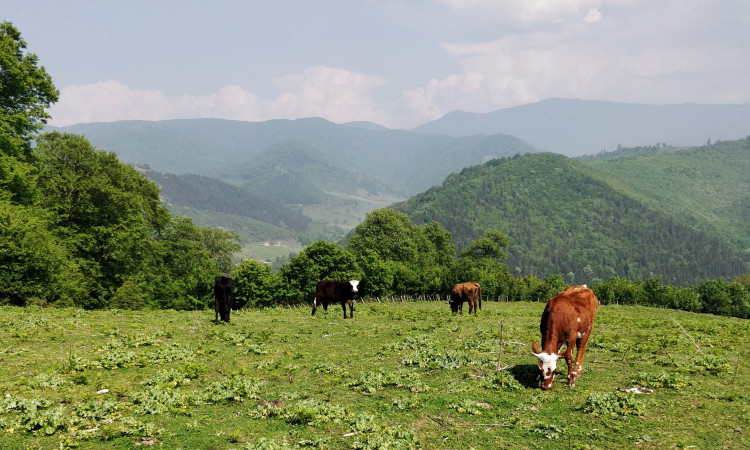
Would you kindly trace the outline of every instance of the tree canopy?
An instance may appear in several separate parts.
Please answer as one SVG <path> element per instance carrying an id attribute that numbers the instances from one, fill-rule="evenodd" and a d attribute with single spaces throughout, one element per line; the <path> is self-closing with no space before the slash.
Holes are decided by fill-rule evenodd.
<path id="1" fill-rule="evenodd" d="M 31 155 L 31 143 L 34 134 L 41 129 L 50 117 L 46 110 L 57 101 L 59 93 L 55 88 L 50 77 L 43 66 L 38 66 L 38 57 L 32 53 L 24 53 L 27 45 L 20 33 L 10 22 L 2 22 L 0 26 L 0 153 L 26 161 Z"/>

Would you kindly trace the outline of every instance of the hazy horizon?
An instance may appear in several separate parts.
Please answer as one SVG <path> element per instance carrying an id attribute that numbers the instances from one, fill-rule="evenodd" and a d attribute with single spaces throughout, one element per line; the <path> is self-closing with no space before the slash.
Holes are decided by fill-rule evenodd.
<path id="1" fill-rule="evenodd" d="M 29 52 L 36 54 L 61 93 L 59 102 L 52 107 L 50 125 L 63 126 L 77 123 L 188 118 L 217 118 L 250 121 L 320 117 L 337 123 L 367 121 L 393 128 L 410 129 L 457 110 L 482 113 L 554 98 L 564 98 L 650 104 L 734 104 L 750 102 L 750 86 L 746 82 L 750 61 L 746 56 L 746 43 L 750 41 L 750 3 L 727 0 L 717 1 L 576 0 L 515 2 L 508 0 L 418 0 L 228 1 L 204 2 L 193 0 L 109 2 L 92 1 L 11 0 L 4 3 L 0 20 L 11 22 L 20 31 Z"/>

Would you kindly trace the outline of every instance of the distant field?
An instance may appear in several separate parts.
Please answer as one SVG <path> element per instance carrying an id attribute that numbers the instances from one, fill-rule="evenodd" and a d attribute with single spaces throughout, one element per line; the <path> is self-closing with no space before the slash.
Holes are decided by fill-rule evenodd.
<path id="1" fill-rule="evenodd" d="M 643 307 L 602 306 L 598 312 L 582 376 L 573 390 L 564 384 L 565 365 L 552 391 L 542 392 L 534 384 L 536 360 L 530 353 L 532 339 L 539 341 L 538 323 L 543 303 L 485 303 L 479 316 L 451 316 L 446 302 L 408 302 L 400 303 L 356 303 L 354 319 L 343 320 L 340 307 L 310 317 L 310 307 L 233 312 L 231 324 L 213 325 L 213 312 L 83 310 L 0 307 L 0 448 L 138 448 L 161 445 L 165 448 L 260 449 L 311 448 L 750 448 L 749 347 L 750 321 Z M 618 390 L 635 386 L 650 390 L 652 394 L 631 394 Z M 497 372 L 502 322 L 502 365 L 508 368 Z"/>

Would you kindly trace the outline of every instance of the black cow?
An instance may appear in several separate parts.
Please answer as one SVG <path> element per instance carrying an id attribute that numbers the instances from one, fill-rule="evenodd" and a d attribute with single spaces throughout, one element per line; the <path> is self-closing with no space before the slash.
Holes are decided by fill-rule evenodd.
<path id="1" fill-rule="evenodd" d="M 314 316 L 318 305 L 322 305 L 327 312 L 328 303 L 341 303 L 345 320 L 347 318 L 346 311 L 346 304 L 349 305 L 351 318 L 353 318 L 353 300 L 355 295 L 358 291 L 359 280 L 353 280 L 346 282 L 341 282 L 329 280 L 325 280 L 317 283 L 316 292 L 312 312 Z"/>
<path id="2" fill-rule="evenodd" d="M 228 323 L 230 322 L 230 313 L 234 295 L 232 278 L 224 276 L 217 276 L 215 279 L 215 285 L 214 289 L 215 297 L 215 322 L 219 323 L 219 315 L 222 320 Z"/>

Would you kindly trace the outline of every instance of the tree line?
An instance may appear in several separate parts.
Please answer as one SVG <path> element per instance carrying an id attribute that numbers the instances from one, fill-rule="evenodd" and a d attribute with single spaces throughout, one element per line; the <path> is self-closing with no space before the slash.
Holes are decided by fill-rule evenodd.
<path id="1" fill-rule="evenodd" d="M 450 233 L 435 222 L 424 225 L 414 225 L 405 214 L 388 209 L 370 212 L 340 245 L 318 240 L 292 258 L 277 271 L 259 261 L 249 260 L 241 262 L 234 270 L 236 306 L 259 308 L 312 303 L 316 282 L 325 279 L 345 280 L 358 279 L 362 297 L 379 298 L 407 296 L 445 299 L 455 284 L 467 281 L 476 281 L 481 285 L 483 299 L 493 301 L 536 301 L 545 302 L 570 284 L 562 274 L 550 275 L 543 279 L 534 275 L 514 276 L 504 262 L 509 238 L 498 231 L 488 231 L 456 256 Z M 615 277 L 604 279 L 581 280 L 592 288 L 602 304 L 614 304 L 652 306 L 746 318 L 750 317 L 750 284 L 747 275 L 732 281 L 706 280 L 694 286 L 674 286 L 662 283 L 661 277 L 653 276 L 643 279 Z"/>

